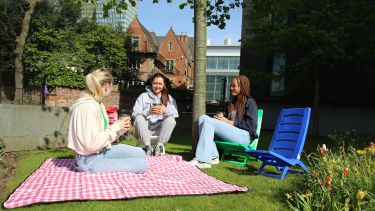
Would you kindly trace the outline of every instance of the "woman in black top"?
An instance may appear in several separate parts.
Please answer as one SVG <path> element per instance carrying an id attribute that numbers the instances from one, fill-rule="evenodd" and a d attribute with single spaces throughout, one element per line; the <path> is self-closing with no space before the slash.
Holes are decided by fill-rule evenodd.
<path id="1" fill-rule="evenodd" d="M 212 164 L 219 164 L 219 154 L 214 141 L 214 135 L 219 136 L 222 140 L 248 145 L 250 141 L 259 137 L 256 132 L 257 124 L 257 113 L 258 109 L 255 100 L 250 95 L 250 80 L 245 76 L 241 75 L 233 78 L 230 89 L 231 95 L 231 100 L 229 106 L 229 111 L 227 117 L 216 115 L 212 118 L 206 115 L 199 116 L 199 140 L 194 159 L 189 162 L 200 168 L 210 168 Z"/>

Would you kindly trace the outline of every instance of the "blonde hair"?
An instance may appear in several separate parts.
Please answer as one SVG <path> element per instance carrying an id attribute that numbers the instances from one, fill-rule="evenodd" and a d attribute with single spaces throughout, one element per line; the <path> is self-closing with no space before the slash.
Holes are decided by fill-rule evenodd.
<path id="1" fill-rule="evenodd" d="M 112 84 L 113 82 L 113 77 L 109 70 L 105 68 L 102 68 L 94 70 L 85 77 L 86 86 L 86 90 L 87 94 L 91 95 L 96 101 L 100 101 L 103 96 L 103 92 L 102 89 L 103 85 L 108 84 Z"/>

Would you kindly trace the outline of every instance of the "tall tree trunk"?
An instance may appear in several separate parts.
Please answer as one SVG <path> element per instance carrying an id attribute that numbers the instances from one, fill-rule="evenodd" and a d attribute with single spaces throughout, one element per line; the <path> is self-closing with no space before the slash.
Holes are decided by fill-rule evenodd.
<path id="1" fill-rule="evenodd" d="M 206 14 L 207 0 L 194 0 L 194 63 L 194 88 L 193 105 L 192 128 L 192 142 L 193 152 L 195 152 L 197 142 L 198 138 L 198 118 L 206 112 L 206 31 L 207 25 L 206 20 Z"/>
<path id="2" fill-rule="evenodd" d="M 319 72 L 319 68 L 316 68 L 314 72 L 314 90 L 313 111 L 314 118 L 313 132 L 315 135 L 319 135 L 319 113 L 320 95 L 320 87 Z"/>
<path id="3" fill-rule="evenodd" d="M 26 38 L 27 38 L 29 30 L 32 14 L 35 8 L 36 3 L 43 1 L 41 0 L 29 0 L 27 1 L 28 5 L 28 9 L 25 12 L 24 17 L 22 22 L 22 26 L 20 34 L 16 39 L 15 58 L 14 65 L 15 63 L 15 97 L 14 102 L 17 104 L 22 104 L 23 102 L 23 67 L 23 55 Z"/>

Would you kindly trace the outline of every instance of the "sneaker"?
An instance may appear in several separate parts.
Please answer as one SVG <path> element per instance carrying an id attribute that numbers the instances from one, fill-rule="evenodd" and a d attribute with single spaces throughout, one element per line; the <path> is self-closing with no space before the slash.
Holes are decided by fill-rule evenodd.
<path id="1" fill-rule="evenodd" d="M 219 164 L 220 160 L 219 157 L 213 157 L 212 160 L 211 165 L 214 165 Z"/>
<path id="2" fill-rule="evenodd" d="M 146 153 L 147 156 L 152 156 L 153 154 L 153 150 L 151 146 L 146 146 L 142 148 Z"/>
<path id="3" fill-rule="evenodd" d="M 160 145 L 156 147 L 154 152 L 156 157 L 157 156 L 165 155 L 165 149 L 164 145 Z"/>
<path id="4" fill-rule="evenodd" d="M 196 160 L 194 159 L 195 160 L 191 160 L 189 163 L 196 166 L 201 169 L 206 168 L 211 168 L 211 164 L 210 164 Z"/>

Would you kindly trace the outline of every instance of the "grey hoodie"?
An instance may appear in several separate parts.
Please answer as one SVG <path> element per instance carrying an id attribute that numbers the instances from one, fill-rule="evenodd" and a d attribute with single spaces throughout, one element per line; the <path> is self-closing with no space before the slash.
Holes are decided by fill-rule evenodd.
<path id="1" fill-rule="evenodd" d="M 174 117 L 175 118 L 179 117 L 176 102 L 170 94 L 169 96 L 169 101 L 166 107 L 166 113 L 158 115 L 153 115 L 149 114 L 151 108 L 154 102 L 155 103 L 159 104 L 161 101 L 161 96 L 157 96 L 153 94 L 150 87 L 146 87 L 146 92 L 143 93 L 138 97 L 134 106 L 132 116 L 135 117 L 138 115 L 142 115 L 143 116 L 152 124 L 153 124 L 170 116 Z"/>

